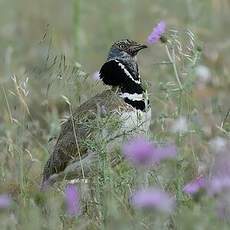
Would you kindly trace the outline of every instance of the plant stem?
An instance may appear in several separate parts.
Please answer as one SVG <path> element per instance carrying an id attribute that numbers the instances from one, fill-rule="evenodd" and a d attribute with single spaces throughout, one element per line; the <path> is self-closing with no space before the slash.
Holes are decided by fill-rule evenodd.
<path id="1" fill-rule="evenodd" d="M 166 51 L 167 54 L 169 59 L 172 64 L 173 68 L 176 78 L 177 81 L 179 86 L 180 90 L 183 90 L 183 87 L 181 82 L 179 76 L 176 65 L 175 56 L 175 51 L 173 48 L 172 55 L 170 53 L 167 45 L 165 45 Z"/>

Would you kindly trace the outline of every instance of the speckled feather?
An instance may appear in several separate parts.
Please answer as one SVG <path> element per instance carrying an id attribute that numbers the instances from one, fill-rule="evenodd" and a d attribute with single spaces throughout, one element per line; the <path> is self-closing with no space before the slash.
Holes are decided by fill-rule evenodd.
<path id="1" fill-rule="evenodd" d="M 87 137 L 93 139 L 93 130 L 89 128 L 88 124 L 96 118 L 98 113 L 99 108 L 103 108 L 106 112 L 103 116 L 110 116 L 116 108 L 116 111 L 125 112 L 131 111 L 134 109 L 126 104 L 122 98 L 117 95 L 119 94 L 111 90 L 107 90 L 87 101 L 77 108 L 73 115 L 74 125 L 78 143 L 82 157 L 87 151 L 87 147 L 83 143 Z M 62 125 L 60 134 L 54 147 L 54 150 L 45 166 L 43 174 L 43 180 L 47 180 L 51 174 L 57 173 L 64 170 L 68 163 L 72 159 L 78 157 L 78 151 L 74 134 L 73 130 L 73 126 L 71 118 L 70 118 Z M 101 114 L 103 115 L 103 111 Z"/>

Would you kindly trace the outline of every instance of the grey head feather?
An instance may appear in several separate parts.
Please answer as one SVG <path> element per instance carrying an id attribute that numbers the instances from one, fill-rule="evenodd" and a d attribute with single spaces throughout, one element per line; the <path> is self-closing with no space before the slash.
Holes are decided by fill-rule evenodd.
<path id="1" fill-rule="evenodd" d="M 132 57 L 126 52 L 121 50 L 116 47 L 111 47 L 111 48 L 108 55 L 107 61 L 114 59 L 132 59 Z"/>

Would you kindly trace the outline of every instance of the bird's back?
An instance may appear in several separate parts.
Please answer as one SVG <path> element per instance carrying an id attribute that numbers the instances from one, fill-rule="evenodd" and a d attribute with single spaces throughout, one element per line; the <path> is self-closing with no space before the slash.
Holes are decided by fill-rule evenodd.
<path id="1" fill-rule="evenodd" d="M 79 151 L 82 158 L 89 149 L 91 141 L 96 142 L 95 138 L 98 135 L 104 135 L 104 138 L 109 139 L 115 138 L 131 131 L 135 128 L 139 120 L 140 128 L 142 127 L 141 120 L 146 117 L 140 117 L 142 113 L 126 103 L 124 101 L 114 90 L 106 90 L 85 102 L 78 107 L 72 116 L 66 122 L 62 124 L 60 134 L 54 147 L 54 150 L 49 159 L 44 169 L 43 180 L 47 180 L 51 174 L 62 172 L 70 161 L 79 157 Z"/>

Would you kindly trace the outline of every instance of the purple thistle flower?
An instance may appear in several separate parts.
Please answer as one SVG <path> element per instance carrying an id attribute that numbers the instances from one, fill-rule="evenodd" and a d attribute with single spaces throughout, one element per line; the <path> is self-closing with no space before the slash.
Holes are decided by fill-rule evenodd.
<path id="1" fill-rule="evenodd" d="M 160 21 L 153 29 L 153 30 L 149 36 L 148 37 L 147 41 L 149 44 L 153 44 L 159 41 L 166 29 L 166 23 L 164 21 Z"/>
<path id="2" fill-rule="evenodd" d="M 124 155 L 125 155 L 126 159 L 136 166 L 150 166 L 156 163 L 158 163 L 162 160 L 167 158 L 171 158 L 176 156 L 176 150 L 175 146 L 167 145 L 169 146 L 162 147 L 158 147 L 154 144 L 147 140 L 143 137 L 137 137 L 124 144 L 124 145 L 122 150 Z"/>
<path id="3" fill-rule="evenodd" d="M 150 209 L 157 210 L 163 212 L 168 213 L 172 212 L 175 206 L 175 199 L 172 197 L 167 193 L 157 188 L 151 187 L 153 188 L 143 189 L 138 191 L 133 194 L 131 198 L 132 205 L 136 208 L 143 209 Z"/>
<path id="4" fill-rule="evenodd" d="M 73 184 L 69 184 L 66 186 L 65 193 L 65 200 L 68 214 L 72 216 L 78 215 L 80 212 L 80 201 L 79 194 L 75 185 Z"/>
<path id="5" fill-rule="evenodd" d="M 100 80 L 100 75 L 99 71 L 97 71 L 92 74 L 92 79 L 95 81 Z"/>
<path id="6" fill-rule="evenodd" d="M 140 165 L 148 166 L 152 165 L 154 162 L 153 154 L 156 149 L 156 147 L 150 142 L 144 138 L 142 137 L 138 137 L 136 138 L 135 138 L 126 143 L 123 147 L 123 152 L 126 158 L 132 163 L 137 166 L 142 166 Z"/>
<path id="7" fill-rule="evenodd" d="M 5 209 L 9 207 L 10 207 L 10 206 L 12 202 L 11 198 L 6 194 L 2 194 L 1 196 L 0 194 L 0 209 Z"/>
<path id="8" fill-rule="evenodd" d="M 154 154 L 155 156 L 154 157 L 156 162 L 160 162 L 162 160 L 170 158 L 175 158 L 177 153 L 176 147 L 173 145 L 165 145 L 167 146 L 159 147 L 157 148 L 155 154 Z"/>
<path id="9" fill-rule="evenodd" d="M 203 175 L 200 175 L 200 176 L 196 178 L 187 184 L 185 186 L 183 189 L 184 192 L 190 195 L 192 195 L 196 193 L 202 189 L 205 188 L 206 184 L 206 181 Z"/>
<path id="10" fill-rule="evenodd" d="M 209 194 L 211 195 L 219 193 L 223 191 L 224 190 L 230 189 L 230 178 L 226 176 L 225 177 L 221 177 L 217 176 L 212 178 L 211 178 L 208 188 Z"/>

